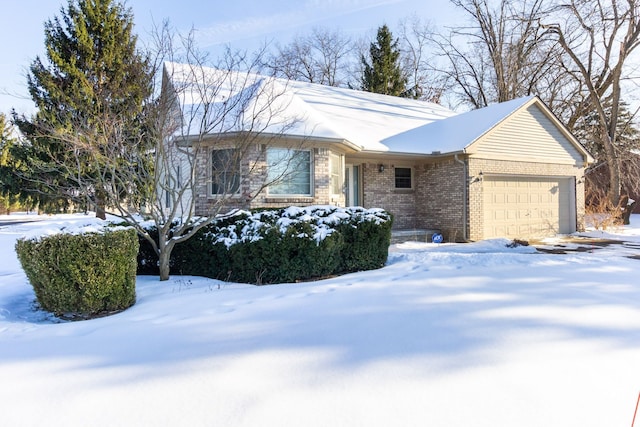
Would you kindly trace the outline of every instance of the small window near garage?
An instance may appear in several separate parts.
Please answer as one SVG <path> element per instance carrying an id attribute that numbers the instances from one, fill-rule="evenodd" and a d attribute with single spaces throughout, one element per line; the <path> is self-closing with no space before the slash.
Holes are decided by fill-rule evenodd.
<path id="1" fill-rule="evenodd" d="M 412 168 L 396 167 L 395 170 L 395 189 L 412 189 Z"/>

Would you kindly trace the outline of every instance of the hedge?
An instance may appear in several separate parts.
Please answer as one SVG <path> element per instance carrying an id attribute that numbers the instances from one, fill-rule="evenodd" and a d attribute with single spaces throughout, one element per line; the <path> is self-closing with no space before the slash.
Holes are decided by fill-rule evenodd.
<path id="1" fill-rule="evenodd" d="M 342 273 L 374 269 L 383 267 L 387 259 L 391 236 L 392 216 L 381 209 L 341 208 L 325 206 L 313 206 L 305 208 L 270 209 L 251 212 L 240 211 L 231 216 L 220 219 L 202 229 L 191 238 L 175 247 L 171 259 L 171 274 L 195 275 L 230 281 L 261 284 L 291 282 Z M 141 239 L 138 269 L 138 274 L 157 274 L 157 258 L 146 240 Z M 157 239 L 157 230 L 150 227 L 149 232 Z"/>
<path id="2" fill-rule="evenodd" d="M 107 313 L 124 310 L 135 303 L 136 259 L 139 246 L 136 230 L 132 229 L 125 229 L 97 233 L 75 234 L 57 234 L 36 239 L 19 239 L 15 247 L 21 265 L 34 289 L 38 303 L 44 309 L 62 317 L 73 318 L 88 318 Z"/>
<path id="3" fill-rule="evenodd" d="M 349 219 L 337 225 L 336 230 L 342 234 L 344 241 L 344 246 L 341 256 L 341 262 L 338 271 L 342 273 L 368 270 L 381 268 L 386 264 L 391 238 L 392 218 L 391 214 L 383 211 L 378 213 L 379 221 L 371 220 L 367 215 L 367 211 L 361 208 L 353 208 Z M 386 217 L 389 220 L 381 220 Z"/>

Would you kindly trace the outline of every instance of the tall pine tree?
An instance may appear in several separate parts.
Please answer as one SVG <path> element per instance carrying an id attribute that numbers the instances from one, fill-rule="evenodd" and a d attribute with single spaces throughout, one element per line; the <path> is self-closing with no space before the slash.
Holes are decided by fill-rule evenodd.
<path id="1" fill-rule="evenodd" d="M 112 0 L 69 0 L 67 7 L 61 9 L 60 16 L 45 22 L 46 62 L 38 57 L 31 65 L 28 80 L 29 92 L 39 111 L 31 118 L 14 116 L 14 121 L 31 144 L 33 163 L 31 170 L 37 175 L 28 180 L 38 184 L 34 191 L 53 199 L 66 198 L 80 202 L 86 198 L 96 205 L 97 215 L 103 217 L 107 196 L 96 178 L 108 179 L 97 165 L 101 156 L 113 156 L 109 149 L 110 140 L 115 137 L 130 140 L 132 150 L 145 151 L 140 136 L 144 102 L 151 94 L 151 73 L 146 59 L 136 48 L 136 37 L 133 33 L 133 17 L 130 9 L 126 9 L 123 4 Z"/>
<path id="2" fill-rule="evenodd" d="M 362 79 L 362 90 L 372 92 L 396 96 L 400 96 L 405 97 L 409 96 L 406 86 L 407 80 L 403 73 L 399 63 L 400 51 L 398 47 L 398 39 L 394 40 L 391 32 L 387 26 L 384 25 L 378 29 L 377 34 L 376 41 L 371 43 L 369 51 L 371 63 L 362 55 L 361 60 L 364 68 Z"/>
<path id="3" fill-rule="evenodd" d="M 8 214 L 15 207 L 17 207 L 20 201 L 20 189 L 16 179 L 15 170 L 19 167 L 19 163 L 14 156 L 14 148 L 17 142 L 16 138 L 13 136 L 11 127 L 3 113 L 0 113 L 0 212 Z"/>

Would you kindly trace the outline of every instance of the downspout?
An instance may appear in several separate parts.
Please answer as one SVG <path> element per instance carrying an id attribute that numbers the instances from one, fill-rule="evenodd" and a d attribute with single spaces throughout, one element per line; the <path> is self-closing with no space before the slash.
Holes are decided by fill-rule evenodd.
<path id="1" fill-rule="evenodd" d="M 468 241 L 467 232 L 467 222 L 468 200 L 468 166 L 466 162 L 458 158 L 457 152 L 454 156 L 455 161 L 463 166 L 464 175 L 463 186 L 463 237 L 464 241 Z"/>

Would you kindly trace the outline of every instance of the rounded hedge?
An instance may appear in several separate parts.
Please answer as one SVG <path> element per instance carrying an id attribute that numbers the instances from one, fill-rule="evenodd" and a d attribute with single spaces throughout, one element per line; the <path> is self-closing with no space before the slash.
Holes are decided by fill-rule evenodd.
<path id="1" fill-rule="evenodd" d="M 133 229 L 122 229 L 100 233 L 72 234 L 57 234 L 35 239 L 22 239 L 17 241 L 15 248 L 21 265 L 34 289 L 38 303 L 44 309 L 64 318 L 88 318 L 126 309 L 135 303 L 136 259 L 139 247 L 137 232 Z"/>

